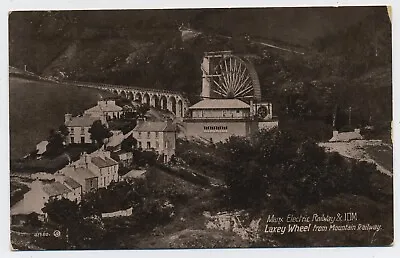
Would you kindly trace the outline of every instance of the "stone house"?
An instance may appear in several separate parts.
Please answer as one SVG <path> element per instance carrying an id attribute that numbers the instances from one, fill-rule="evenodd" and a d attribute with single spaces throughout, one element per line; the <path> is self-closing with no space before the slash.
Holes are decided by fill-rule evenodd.
<path id="1" fill-rule="evenodd" d="M 95 156 L 91 156 L 87 155 L 88 163 L 88 168 L 92 171 L 98 176 L 99 188 L 103 187 L 107 187 L 112 181 L 117 182 L 118 180 L 118 170 L 119 166 L 118 162 L 111 158 L 110 156 L 110 152 L 102 152 L 100 153 L 99 153 Z"/>
<path id="2" fill-rule="evenodd" d="M 67 176 L 62 176 L 60 177 L 56 177 L 56 181 L 60 182 L 61 183 L 67 187 L 70 191 L 67 196 L 67 198 L 73 201 L 77 201 L 78 203 L 81 201 L 82 195 L 82 185 L 72 178 Z"/>
<path id="3" fill-rule="evenodd" d="M 115 100 L 99 100 L 96 106 L 93 107 L 86 110 L 86 111 L 83 113 L 91 116 L 96 117 L 104 116 L 107 120 L 115 119 L 119 119 L 122 115 L 123 111 L 123 108 L 115 104 Z"/>
<path id="4" fill-rule="evenodd" d="M 164 122 L 141 121 L 140 120 L 132 132 L 132 136 L 137 140 L 137 147 L 144 150 L 154 150 L 161 157 L 164 162 L 168 162 L 175 153 L 176 137 L 176 127 L 171 123 L 173 122 L 169 120 Z"/>
<path id="5" fill-rule="evenodd" d="M 68 176 L 82 185 L 82 192 L 83 194 L 88 192 L 102 187 L 106 187 L 113 181 L 118 181 L 118 171 L 119 167 L 118 162 L 110 157 L 110 152 L 106 151 L 97 151 L 90 154 L 84 153 L 81 155 L 80 159 L 76 161 L 57 172 L 59 175 L 63 175 Z"/>
<path id="6" fill-rule="evenodd" d="M 348 142 L 354 140 L 359 140 L 363 139 L 363 138 L 360 132 L 360 129 L 354 129 L 354 131 L 347 132 L 343 132 L 333 131 L 333 133 L 332 138 L 328 141 L 331 142 Z"/>
<path id="7" fill-rule="evenodd" d="M 81 194 L 83 195 L 88 192 L 99 189 L 98 188 L 98 176 L 86 167 L 75 163 L 76 164 L 71 164 L 69 165 L 57 172 L 60 175 L 64 175 L 71 178 L 75 181 L 81 185 Z"/>
<path id="8" fill-rule="evenodd" d="M 189 107 L 188 116 L 183 120 L 186 124 L 186 132 L 187 136 L 203 139 L 212 142 L 216 142 L 223 141 L 234 135 L 246 137 L 258 131 L 258 122 L 253 116 L 254 110 L 252 110 L 253 106 L 246 103 L 238 99 L 205 99 Z"/>
<path id="9" fill-rule="evenodd" d="M 71 114 L 65 114 L 65 119 L 64 124 L 68 129 L 69 133 L 66 138 L 66 144 L 81 143 L 92 143 L 91 135 L 89 131 L 92 125 L 95 121 L 100 120 L 104 124 L 106 124 L 105 118 L 100 116 L 101 117 L 97 117 L 88 115 L 78 116 L 73 118 Z"/>
<path id="10" fill-rule="evenodd" d="M 128 152 L 121 150 L 114 152 L 111 155 L 112 158 L 118 162 L 120 167 L 128 167 L 132 164 L 133 160 L 133 154 L 132 152 Z"/>

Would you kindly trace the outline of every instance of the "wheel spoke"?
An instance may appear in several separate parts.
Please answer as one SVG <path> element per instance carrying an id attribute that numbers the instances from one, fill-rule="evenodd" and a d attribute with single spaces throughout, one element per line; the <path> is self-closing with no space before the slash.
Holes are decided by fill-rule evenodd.
<path id="1" fill-rule="evenodd" d="M 247 84 L 245 88 L 236 94 L 235 96 L 239 96 L 237 97 L 242 96 L 247 96 L 247 94 L 251 92 L 252 88 L 252 85 L 251 84 Z"/>
<path id="2" fill-rule="evenodd" d="M 234 57 L 229 57 L 222 59 L 215 71 L 215 75 L 219 76 L 213 80 L 214 86 L 213 92 L 223 97 L 233 97 L 238 98 L 250 95 L 253 89 L 253 84 L 252 79 L 245 63 L 238 58 Z"/>
<path id="3" fill-rule="evenodd" d="M 233 91 L 236 91 L 236 89 L 238 86 L 238 74 L 240 71 L 238 66 L 237 65 L 236 58 L 234 63 L 233 78 L 233 87 L 234 85 Z M 239 63 L 240 65 L 240 62 Z"/>
<path id="4" fill-rule="evenodd" d="M 225 89 L 218 84 L 218 82 L 214 80 L 214 83 L 217 85 L 218 89 L 223 93 L 220 95 L 226 95 L 227 93 L 226 89 Z"/>
<path id="5" fill-rule="evenodd" d="M 248 81 L 250 79 L 248 75 L 245 77 L 247 78 L 241 81 L 240 86 L 236 92 L 240 91 L 244 88 Z"/>
<path id="6" fill-rule="evenodd" d="M 222 80 L 220 82 L 223 86 L 225 89 L 225 90 L 227 93 L 228 95 L 229 89 L 229 83 L 227 78 L 227 74 L 224 71 L 224 69 L 221 64 L 221 70 Z"/>
<path id="7" fill-rule="evenodd" d="M 229 88 L 230 83 L 229 78 L 229 73 L 227 64 L 226 59 L 224 60 L 226 75 L 225 73 L 226 77 L 226 82 L 227 82 L 226 84 Z M 229 90 L 228 91 L 229 93 Z"/>
<path id="8" fill-rule="evenodd" d="M 216 89 L 217 90 L 213 90 L 213 92 L 218 94 L 222 96 L 226 96 L 226 93 L 224 93 Z"/>

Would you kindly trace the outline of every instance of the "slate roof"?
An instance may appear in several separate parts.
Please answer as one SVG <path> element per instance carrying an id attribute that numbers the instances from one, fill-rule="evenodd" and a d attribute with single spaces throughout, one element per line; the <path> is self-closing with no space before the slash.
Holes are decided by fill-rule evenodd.
<path id="1" fill-rule="evenodd" d="M 71 190 L 67 187 L 61 183 L 59 182 L 52 182 L 54 183 L 44 185 L 42 190 L 50 196 L 56 196 L 64 194 L 70 192 Z"/>
<path id="2" fill-rule="evenodd" d="M 65 125 L 69 127 L 90 127 L 96 120 L 100 120 L 100 118 L 87 115 L 83 115 L 85 116 L 75 117 L 73 117 L 70 122 L 69 120 Z"/>
<path id="3" fill-rule="evenodd" d="M 117 105 L 113 102 L 107 102 L 107 104 L 104 103 L 104 104 L 99 105 L 99 104 L 93 107 L 86 110 L 86 112 L 118 112 L 123 110 L 123 108 Z"/>
<path id="4" fill-rule="evenodd" d="M 359 133 L 352 131 L 354 132 L 346 132 L 338 133 L 338 135 L 332 137 L 329 141 L 330 142 L 348 142 L 352 140 L 358 140 L 363 139 L 362 135 Z"/>
<path id="5" fill-rule="evenodd" d="M 160 122 L 146 121 L 142 121 L 144 122 L 139 122 L 135 128 L 133 129 L 134 131 L 143 132 L 175 132 L 176 130 L 175 126 L 167 122 Z"/>
<path id="6" fill-rule="evenodd" d="M 250 105 L 238 99 L 206 99 L 197 103 L 190 107 L 188 108 L 191 109 L 249 109 Z"/>
<path id="7" fill-rule="evenodd" d="M 92 171 L 87 168 L 76 168 L 74 172 L 74 173 L 76 177 L 73 178 L 75 178 L 82 182 L 83 181 L 90 178 L 94 178 L 99 177 L 92 172 Z"/>
<path id="8" fill-rule="evenodd" d="M 65 177 L 64 182 L 66 184 L 72 188 L 73 189 L 75 189 L 81 187 L 81 185 L 80 184 L 70 177 Z"/>
<path id="9" fill-rule="evenodd" d="M 115 134 L 112 136 L 107 144 L 107 146 L 114 147 L 120 145 L 125 138 L 125 135 L 121 133 L 122 134 Z"/>
<path id="10" fill-rule="evenodd" d="M 132 170 L 130 171 L 121 177 L 125 178 L 123 179 L 130 178 L 139 178 L 144 177 L 146 172 L 148 171 L 145 170 Z"/>
<path id="11" fill-rule="evenodd" d="M 116 165 L 118 164 L 118 162 L 110 158 L 106 157 L 105 156 L 105 161 L 109 163 L 107 164 Z"/>
<path id="12" fill-rule="evenodd" d="M 91 160 L 91 162 L 95 165 L 100 168 L 109 167 L 118 164 L 117 162 L 107 157 L 104 158 L 104 159 L 100 157 L 92 157 Z"/>

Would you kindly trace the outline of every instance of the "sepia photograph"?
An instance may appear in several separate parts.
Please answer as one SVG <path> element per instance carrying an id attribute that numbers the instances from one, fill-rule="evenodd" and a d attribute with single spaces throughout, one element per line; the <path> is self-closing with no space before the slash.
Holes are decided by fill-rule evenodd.
<path id="1" fill-rule="evenodd" d="M 8 15 L 9 132 L 10 248 L 13 252 L 36 250 L 108 250 L 336 247 L 386 247 L 394 245 L 394 225 L 392 114 L 392 26 L 391 8 L 386 6 L 344 6 L 340 7 L 287 7 L 93 10 L 11 10 Z"/>

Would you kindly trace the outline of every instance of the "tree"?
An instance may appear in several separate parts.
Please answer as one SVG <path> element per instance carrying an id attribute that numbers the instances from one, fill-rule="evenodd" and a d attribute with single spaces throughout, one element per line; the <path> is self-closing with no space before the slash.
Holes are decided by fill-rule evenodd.
<path id="1" fill-rule="evenodd" d="M 105 226 L 103 222 L 100 217 L 96 216 L 84 218 L 79 221 L 78 227 L 71 228 L 69 231 L 69 237 L 70 241 L 76 248 L 81 249 L 101 249 L 101 242 L 106 234 Z"/>
<path id="2" fill-rule="evenodd" d="M 66 125 L 63 124 L 59 126 L 59 131 L 61 135 L 65 138 L 67 135 L 68 137 L 69 131 Z"/>
<path id="3" fill-rule="evenodd" d="M 150 109 L 149 105 L 145 103 L 146 104 L 142 104 L 138 106 L 136 110 L 137 114 L 138 117 L 140 118 L 144 118 L 146 114 Z"/>
<path id="4" fill-rule="evenodd" d="M 53 129 L 50 130 L 50 135 L 49 135 L 47 148 L 46 153 L 52 155 L 50 156 L 55 156 L 59 155 L 62 151 L 63 150 L 65 137 L 58 131 L 56 131 Z"/>
<path id="5" fill-rule="evenodd" d="M 137 146 L 137 141 L 131 134 L 130 136 L 122 141 L 121 145 L 121 149 L 125 151 L 130 152 Z"/>
<path id="6" fill-rule="evenodd" d="M 346 162 L 343 157 L 336 153 L 327 153 L 313 141 L 297 136 L 296 132 L 276 130 L 262 131 L 253 136 L 251 140 L 240 137 L 230 137 L 227 142 L 218 145 L 218 149 L 223 150 L 227 161 L 224 177 L 227 188 L 226 196 L 233 207 L 248 208 L 256 208 L 265 206 L 277 208 L 277 212 L 283 213 L 301 209 L 308 205 L 317 203 L 324 199 L 334 197 L 341 193 L 348 193 L 369 196 L 370 176 L 376 168 L 367 164 Z"/>
<path id="7" fill-rule="evenodd" d="M 36 212 L 33 212 L 27 215 L 27 224 L 33 227 L 40 227 L 42 223 L 38 218 L 39 213 L 38 215 Z"/>
<path id="8" fill-rule="evenodd" d="M 241 137 L 233 136 L 232 135 L 222 147 L 226 153 L 228 158 L 227 167 L 224 171 L 224 177 L 228 190 L 229 199 L 232 205 L 235 206 L 245 207 L 250 204 L 258 205 L 260 200 L 264 198 L 265 188 L 265 181 L 263 175 L 263 171 L 260 163 L 257 162 L 257 155 L 256 150 L 249 140 Z"/>
<path id="9" fill-rule="evenodd" d="M 104 139 L 108 138 L 112 136 L 112 134 L 109 129 L 102 124 L 100 120 L 96 120 L 92 125 L 90 129 L 89 128 L 89 132 L 91 135 L 91 139 L 95 141 L 96 143 L 101 145 L 104 143 Z"/>
<path id="10" fill-rule="evenodd" d="M 49 219 L 53 222 L 63 226 L 68 227 L 76 223 L 79 219 L 79 207 L 77 203 L 65 198 L 61 198 L 63 199 L 57 200 L 58 199 L 51 200 L 45 204 L 44 208 L 42 208 L 42 212 L 47 213 Z"/>
<path id="11" fill-rule="evenodd" d="M 150 166 L 155 164 L 157 161 L 157 154 L 155 151 L 151 151 L 145 150 L 146 151 L 136 150 L 134 154 L 135 160 L 136 158 L 136 163 L 140 166 L 150 165 Z"/>

